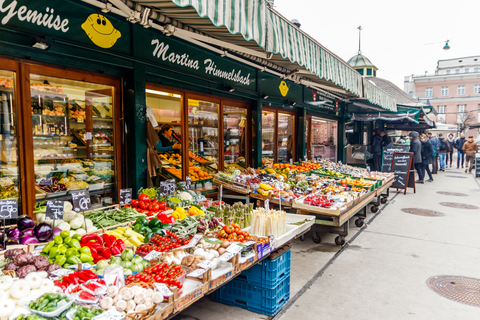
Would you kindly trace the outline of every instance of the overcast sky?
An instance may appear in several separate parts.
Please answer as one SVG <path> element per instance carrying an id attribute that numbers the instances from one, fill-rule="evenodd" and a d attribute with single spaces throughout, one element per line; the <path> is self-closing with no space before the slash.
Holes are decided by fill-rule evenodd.
<path id="1" fill-rule="evenodd" d="M 404 75 L 434 73 L 438 60 L 480 55 L 480 0 L 439 1 L 421 0 L 386 1 L 382 0 L 343 0 L 332 1 L 310 0 L 274 0 L 275 9 L 289 20 L 296 19 L 300 21 L 302 29 L 328 49 L 346 61 L 358 53 L 358 25 L 362 26 L 361 52 L 378 67 L 377 76 L 390 80 L 403 90 Z M 446 39 L 450 39 L 451 50 L 446 51 L 442 50 Z"/>

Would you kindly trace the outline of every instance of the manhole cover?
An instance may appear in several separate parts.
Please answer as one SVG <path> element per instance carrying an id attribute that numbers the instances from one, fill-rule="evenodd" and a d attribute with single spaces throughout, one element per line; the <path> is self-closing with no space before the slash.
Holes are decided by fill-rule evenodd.
<path id="1" fill-rule="evenodd" d="M 440 212 L 426 209 L 412 208 L 403 208 L 402 211 L 407 213 L 421 216 L 436 217 L 444 216 L 444 214 Z"/>
<path id="2" fill-rule="evenodd" d="M 458 176 L 450 175 L 446 175 L 446 177 L 457 178 L 467 179 L 467 177 L 463 176 Z"/>
<path id="3" fill-rule="evenodd" d="M 472 205 L 462 203 L 446 202 L 440 202 L 439 204 L 443 206 L 452 207 L 452 208 L 469 209 L 479 209 L 479 207 Z"/>
<path id="4" fill-rule="evenodd" d="M 441 191 L 436 192 L 439 194 L 453 196 L 465 197 L 469 195 L 462 193 L 449 192 Z"/>
<path id="5" fill-rule="evenodd" d="M 458 276 L 435 276 L 427 279 L 427 284 L 434 292 L 451 300 L 474 306 L 480 306 L 480 279 Z"/>

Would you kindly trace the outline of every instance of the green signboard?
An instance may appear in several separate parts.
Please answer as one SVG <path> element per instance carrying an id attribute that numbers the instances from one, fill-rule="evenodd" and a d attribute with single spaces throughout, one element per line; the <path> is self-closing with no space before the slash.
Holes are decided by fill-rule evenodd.
<path id="1" fill-rule="evenodd" d="M 124 19 L 115 15 L 101 12 L 94 7 L 78 1 L 65 0 L 61 1 L 29 0 L 0 0 L 0 25 L 7 28 L 28 32 L 39 37 L 47 37 L 55 39 L 62 39 L 68 42 L 73 42 L 99 49 L 106 49 L 126 54 L 130 54 L 130 26 Z M 32 39 L 32 44 L 36 41 Z"/>
<path id="2" fill-rule="evenodd" d="M 284 80 L 278 77 L 265 73 L 259 73 L 259 92 L 263 94 L 267 95 L 271 97 L 282 98 L 294 102 L 302 102 L 302 86 L 298 85 L 293 82 L 288 80 Z"/>
<path id="3" fill-rule="evenodd" d="M 335 100 L 323 94 L 319 91 L 311 88 L 304 87 L 304 102 L 309 108 L 320 111 L 330 113 L 335 113 L 339 111 L 338 101 Z"/>

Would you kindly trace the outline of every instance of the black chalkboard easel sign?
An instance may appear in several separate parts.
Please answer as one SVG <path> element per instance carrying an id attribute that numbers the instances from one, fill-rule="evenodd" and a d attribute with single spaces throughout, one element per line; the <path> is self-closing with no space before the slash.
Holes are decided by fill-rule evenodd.
<path id="1" fill-rule="evenodd" d="M 400 189 L 404 189 L 404 194 L 406 194 L 406 191 L 409 187 L 414 189 L 414 193 L 416 193 L 415 182 L 414 168 L 413 161 L 413 153 L 405 152 L 394 152 L 392 160 L 392 165 L 390 171 L 394 173 L 394 181 L 390 187 Z"/>
<path id="2" fill-rule="evenodd" d="M 91 202 L 89 192 L 88 190 L 83 190 L 85 191 L 81 191 L 74 193 L 71 194 L 72 198 L 73 206 L 75 212 L 82 212 L 90 210 L 91 206 Z"/>
<path id="3" fill-rule="evenodd" d="M 125 189 L 120 189 L 119 192 L 119 204 L 122 205 L 126 205 L 131 203 L 132 199 L 132 188 L 127 188 Z"/>
<path id="4" fill-rule="evenodd" d="M 0 200 L 0 219 L 16 219 L 18 216 L 18 200 L 16 199 L 3 199 L 5 200 Z"/>
<path id="5" fill-rule="evenodd" d="M 409 146 L 407 145 L 400 145 L 396 146 L 392 145 L 383 148 L 381 173 L 382 172 L 390 172 L 391 162 L 392 164 L 393 154 L 396 152 L 408 152 L 409 150 Z"/>
<path id="6" fill-rule="evenodd" d="M 63 219 L 64 209 L 64 201 L 60 201 L 50 200 L 46 202 L 46 215 L 45 219 L 48 220 L 58 220 Z"/>

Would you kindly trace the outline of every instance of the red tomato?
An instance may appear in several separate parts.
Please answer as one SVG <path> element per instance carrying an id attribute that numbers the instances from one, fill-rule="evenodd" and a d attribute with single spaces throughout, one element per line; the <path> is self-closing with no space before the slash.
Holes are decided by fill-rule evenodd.
<path id="1" fill-rule="evenodd" d="M 143 201 L 139 203 L 139 207 L 144 210 L 148 210 L 149 208 L 149 203 L 147 202 L 143 202 Z"/>
<path id="2" fill-rule="evenodd" d="M 139 196 L 139 200 L 145 202 L 151 202 L 151 200 L 149 196 L 145 194 L 140 194 Z"/>
<path id="3" fill-rule="evenodd" d="M 139 201 L 137 200 L 132 200 L 131 202 L 131 206 L 135 208 L 138 207 L 139 203 Z"/>

